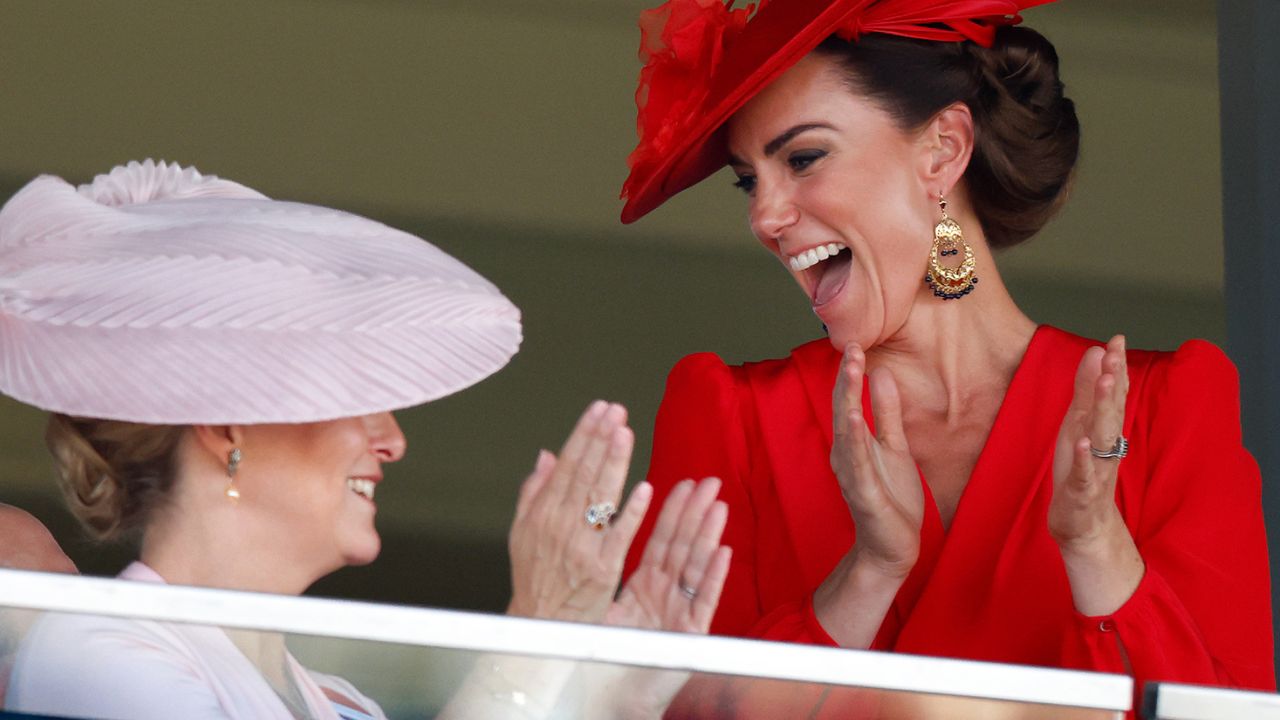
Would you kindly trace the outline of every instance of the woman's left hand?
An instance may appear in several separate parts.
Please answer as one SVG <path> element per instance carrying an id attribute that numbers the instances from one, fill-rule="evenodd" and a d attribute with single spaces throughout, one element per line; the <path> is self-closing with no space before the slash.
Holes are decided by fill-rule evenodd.
<path id="1" fill-rule="evenodd" d="M 1084 614 L 1094 616 L 1113 613 L 1131 596 L 1143 574 L 1144 564 L 1115 502 L 1116 487 L 1120 458 L 1097 458 L 1091 452 L 1091 447 L 1104 452 L 1116 446 L 1123 432 L 1125 407 L 1129 384 L 1123 335 L 1114 337 L 1105 348 L 1093 347 L 1086 351 L 1077 370 L 1072 401 L 1060 428 L 1053 464 L 1054 490 L 1048 513 L 1048 527 L 1063 556 L 1077 609 Z"/>
<path id="2" fill-rule="evenodd" d="M 605 622 L 611 625 L 695 633 L 707 633 L 729 568 L 730 548 L 719 544 L 727 519 L 727 505 L 716 499 L 721 483 L 717 478 L 707 478 L 696 484 L 690 480 L 682 481 L 673 488 L 662 508 L 638 566 L 629 578 L 606 615 Z"/>
<path id="3" fill-rule="evenodd" d="M 696 484 L 689 479 L 677 484 L 667 498 L 639 563 L 606 616 L 606 623 L 611 625 L 692 633 L 707 633 L 730 567 L 731 548 L 719 544 L 727 519 L 727 505 L 716 500 L 721 484 L 717 478 L 707 478 Z M 600 684 L 595 690 L 615 689 L 590 703 L 605 718 L 629 720 L 657 720 L 687 680 L 688 673 L 673 670 L 627 669 L 624 678 Z"/>

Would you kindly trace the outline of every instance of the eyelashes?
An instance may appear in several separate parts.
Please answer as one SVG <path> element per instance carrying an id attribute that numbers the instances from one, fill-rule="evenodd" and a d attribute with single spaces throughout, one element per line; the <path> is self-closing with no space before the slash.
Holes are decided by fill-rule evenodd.
<path id="1" fill-rule="evenodd" d="M 785 161 L 792 174 L 802 174 L 811 168 L 813 164 L 828 155 L 828 151 L 815 149 L 793 151 L 786 157 Z M 755 190 L 757 183 L 756 176 L 746 173 L 737 173 L 736 179 L 731 185 L 749 195 Z"/>
<path id="2" fill-rule="evenodd" d="M 786 162 L 791 169 L 796 172 L 802 172 L 807 169 L 814 163 L 827 155 L 826 151 L 820 150 L 801 150 L 793 153 L 788 156 Z"/>

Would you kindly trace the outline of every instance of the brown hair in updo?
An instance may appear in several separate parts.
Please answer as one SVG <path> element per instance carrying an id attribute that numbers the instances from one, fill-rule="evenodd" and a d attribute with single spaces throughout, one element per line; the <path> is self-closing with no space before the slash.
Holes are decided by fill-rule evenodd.
<path id="1" fill-rule="evenodd" d="M 82 418 L 52 413 L 46 431 L 46 443 L 54 458 L 59 482 L 72 512 L 95 539 L 110 540 L 143 527 L 156 508 L 163 504 L 176 474 L 178 447 L 187 426 L 156 425 Z"/>
<path id="2" fill-rule="evenodd" d="M 962 101 L 971 111 L 975 127 L 974 151 L 964 177 L 976 213 L 991 248 L 1014 246 L 1039 231 L 1063 203 L 1078 156 L 1080 130 L 1073 102 L 1065 96 L 1058 72 L 1058 57 L 1051 43 L 1036 31 L 1023 27 L 1000 27 L 990 50 L 970 42 L 943 43 L 870 33 L 851 43 L 832 36 L 816 50 L 840 63 L 852 90 L 873 100 L 892 115 L 902 129 L 919 129 L 949 104 Z"/>

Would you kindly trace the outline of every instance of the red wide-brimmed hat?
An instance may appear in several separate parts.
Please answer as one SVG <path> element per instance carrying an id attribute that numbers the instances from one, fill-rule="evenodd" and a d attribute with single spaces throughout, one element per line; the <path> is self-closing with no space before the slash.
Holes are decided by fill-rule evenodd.
<path id="1" fill-rule="evenodd" d="M 1019 23 L 1021 10 L 1054 0 L 767 0 L 735 9 L 733 0 L 671 0 L 642 14 L 640 19 L 642 68 L 637 93 L 639 144 L 627 160 L 631 170 L 620 194 L 626 201 L 621 217 L 623 223 L 632 223 L 683 190 L 701 181 L 728 163 L 728 153 L 721 130 L 728 119 L 753 96 L 833 34 L 852 41 L 865 34 L 878 33 L 943 42 L 971 41 L 989 48 L 999 26 Z"/>

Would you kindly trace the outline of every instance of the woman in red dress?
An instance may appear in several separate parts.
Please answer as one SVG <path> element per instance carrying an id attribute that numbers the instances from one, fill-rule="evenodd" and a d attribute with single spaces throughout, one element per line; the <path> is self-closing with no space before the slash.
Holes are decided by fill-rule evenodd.
<path id="1" fill-rule="evenodd" d="M 795 348 L 787 358 L 730 367 L 712 354 L 689 355 L 672 370 L 658 418 L 650 477 L 659 497 L 683 477 L 722 477 L 734 560 L 712 631 L 721 634 L 1006 662 L 1130 673 L 1136 678 L 1274 689 L 1269 579 L 1258 468 L 1241 443 L 1236 372 L 1221 350 L 1193 340 L 1174 352 L 1129 351 L 1120 335 L 1103 344 L 1035 323 L 1018 308 L 1003 284 L 992 254 L 1034 235 L 1064 201 L 1078 152 L 1079 124 L 1058 76 L 1057 53 L 1042 35 L 1017 25 L 1019 10 L 1047 0 L 774 0 L 742 9 L 716 0 L 673 0 L 643 16 L 640 145 L 631 157 L 623 221 L 631 222 L 728 163 L 746 195 L 751 230 L 808 295 L 831 337 Z"/>

